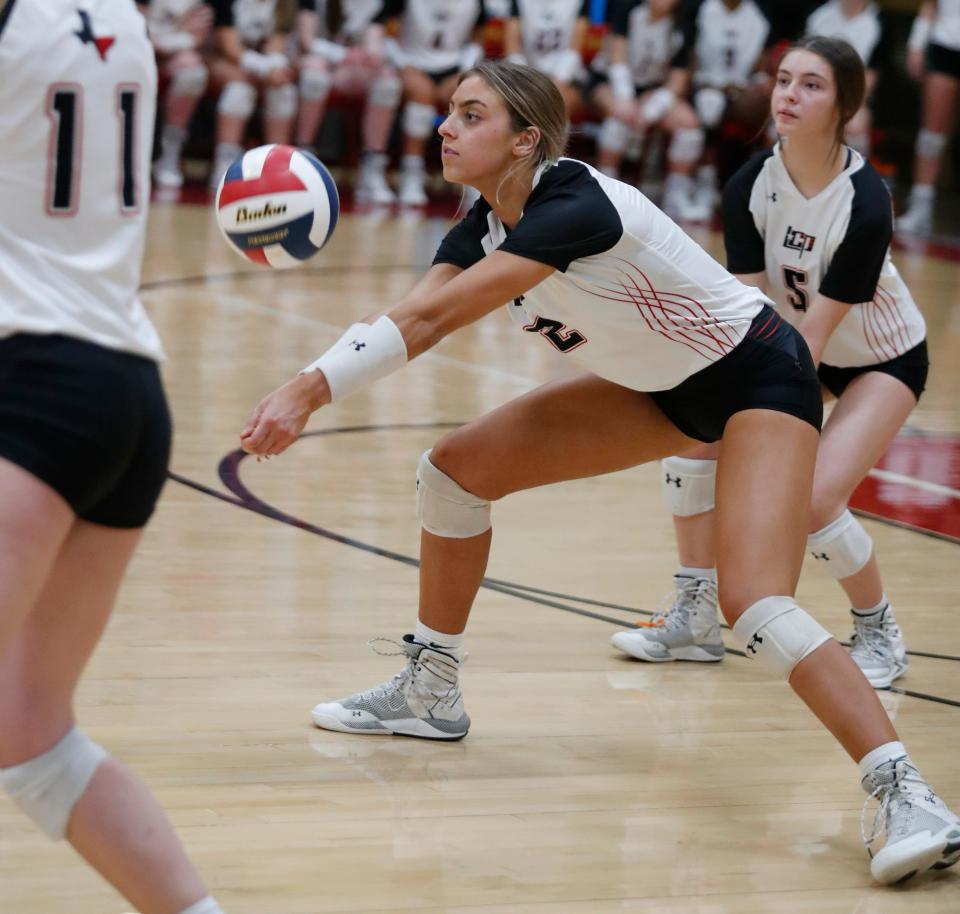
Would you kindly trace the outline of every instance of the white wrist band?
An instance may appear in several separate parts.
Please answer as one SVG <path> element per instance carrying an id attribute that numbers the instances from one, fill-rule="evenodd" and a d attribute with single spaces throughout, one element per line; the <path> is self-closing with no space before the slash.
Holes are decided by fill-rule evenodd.
<path id="1" fill-rule="evenodd" d="M 625 101 L 631 99 L 635 96 L 635 88 L 632 74 L 628 66 L 623 63 L 610 64 L 608 71 L 609 82 L 614 97 L 619 101 Z"/>
<path id="2" fill-rule="evenodd" d="M 908 49 L 912 51 L 923 51 L 928 43 L 931 30 L 931 21 L 925 17 L 917 16 L 913 22 L 907 43 Z"/>
<path id="3" fill-rule="evenodd" d="M 270 68 L 264 55 L 252 50 L 248 49 L 242 52 L 239 63 L 242 69 L 249 73 L 258 76 L 266 75 Z"/>
<path id="4" fill-rule="evenodd" d="M 332 64 L 340 63 L 346 57 L 348 49 L 342 45 L 326 39 L 318 39 L 312 41 L 310 47 L 311 53 Z"/>
<path id="5" fill-rule="evenodd" d="M 675 94 L 669 89 L 664 86 L 652 92 L 643 106 L 642 113 L 644 117 L 649 123 L 654 124 L 660 120 L 673 106 L 676 100 Z"/>
<path id="6" fill-rule="evenodd" d="M 405 365 L 408 359 L 405 341 L 395 323 L 388 316 L 382 316 L 373 324 L 355 324 L 326 352 L 300 372 L 321 371 L 325 376 L 331 395 L 331 402 L 337 402 L 371 383 L 392 373 Z"/>

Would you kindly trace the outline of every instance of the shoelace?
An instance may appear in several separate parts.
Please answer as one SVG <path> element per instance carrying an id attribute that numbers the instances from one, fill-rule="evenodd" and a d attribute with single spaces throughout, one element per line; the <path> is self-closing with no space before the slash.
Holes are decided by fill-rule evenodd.
<path id="1" fill-rule="evenodd" d="M 385 697 L 391 693 L 398 691 L 404 682 L 411 677 L 416 658 L 410 655 L 406 648 L 405 643 L 382 637 L 378 637 L 368 640 L 367 644 L 373 652 L 381 656 L 407 656 L 407 665 L 389 680 L 362 692 L 357 697 L 362 700 L 367 700 L 378 697 Z M 400 650 L 386 651 L 379 650 L 375 645 L 380 642 L 393 645 L 400 648 Z"/>
<path id="2" fill-rule="evenodd" d="M 852 653 L 863 653 L 884 660 L 890 660 L 893 656 L 893 649 L 882 623 L 878 625 L 872 624 L 866 619 L 854 617 L 853 621 L 854 627 L 854 634 L 852 640 Z"/>
<path id="3" fill-rule="evenodd" d="M 714 582 L 701 579 L 692 579 L 667 594 L 659 601 L 658 605 L 665 608 L 661 609 L 648 621 L 639 621 L 637 627 L 664 628 L 667 632 L 681 628 L 687 624 L 690 612 L 698 596 L 712 597 L 715 603 L 717 599 L 717 586 Z"/>
<path id="4" fill-rule="evenodd" d="M 923 782 L 915 768 L 903 760 L 898 760 L 891 769 L 875 771 L 873 776 L 880 781 L 864 801 L 860 819 L 861 837 L 869 855 L 873 856 L 872 846 L 881 835 L 890 835 L 889 821 L 903 806 L 910 810 L 914 807 L 910 799 L 911 780 L 915 780 L 919 783 L 911 788 L 915 790 L 919 787 L 928 790 L 928 786 Z M 869 836 L 866 831 L 866 817 L 870 802 L 879 796 L 879 805 L 874 815 Z"/>

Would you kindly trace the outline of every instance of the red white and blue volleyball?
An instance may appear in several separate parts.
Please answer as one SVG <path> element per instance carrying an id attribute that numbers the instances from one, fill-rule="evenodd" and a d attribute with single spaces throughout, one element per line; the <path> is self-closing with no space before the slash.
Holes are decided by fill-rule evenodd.
<path id="1" fill-rule="evenodd" d="M 270 144 L 248 150 L 228 168 L 217 190 L 215 205 L 218 224 L 229 244 L 239 253 L 253 262 L 280 269 L 297 266 L 317 253 L 332 236 L 339 214 L 339 198 L 335 183 L 325 166 L 308 151 L 282 144 Z"/>

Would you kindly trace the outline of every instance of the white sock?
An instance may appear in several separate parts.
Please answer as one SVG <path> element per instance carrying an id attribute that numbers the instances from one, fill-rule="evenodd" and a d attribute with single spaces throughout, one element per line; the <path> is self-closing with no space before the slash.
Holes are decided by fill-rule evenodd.
<path id="1" fill-rule="evenodd" d="M 912 761 L 909 757 L 903 744 L 897 740 L 882 745 L 872 750 L 860 760 L 859 767 L 862 779 L 883 764 L 904 758 L 912 765 Z"/>
<path id="2" fill-rule="evenodd" d="M 684 566 L 680 565 L 675 573 L 675 577 L 703 578 L 711 581 L 716 582 L 716 568 L 697 568 Z"/>
<path id="3" fill-rule="evenodd" d="M 934 186 L 926 184 L 917 184 L 912 187 L 910 194 L 911 199 L 925 202 L 934 200 Z"/>
<path id="4" fill-rule="evenodd" d="M 881 612 L 889 607 L 888 601 L 884 593 L 881 597 L 880 602 L 873 607 L 861 609 L 856 608 L 852 608 L 851 612 L 854 616 L 861 617 L 867 617 Z"/>
<path id="5" fill-rule="evenodd" d="M 182 911 L 181 914 L 224 914 L 221 908 L 211 895 L 195 903 Z"/>
<path id="6" fill-rule="evenodd" d="M 451 655 L 460 662 L 463 656 L 463 649 L 464 633 L 452 634 L 440 632 L 429 627 L 418 620 L 414 632 L 414 640 L 427 647 L 435 648 Z"/>

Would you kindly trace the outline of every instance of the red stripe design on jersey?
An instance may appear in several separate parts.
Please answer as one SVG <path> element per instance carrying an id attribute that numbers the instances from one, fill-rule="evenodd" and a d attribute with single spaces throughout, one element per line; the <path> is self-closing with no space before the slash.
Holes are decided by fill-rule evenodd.
<path id="1" fill-rule="evenodd" d="M 868 314 L 872 329 L 880 352 L 885 360 L 893 358 L 897 355 L 896 349 L 891 340 L 892 333 L 891 323 L 882 303 L 875 298 L 871 302 L 865 303 L 864 309 Z"/>
<path id="2" fill-rule="evenodd" d="M 633 303 L 652 329 L 675 342 L 686 341 L 690 348 L 703 347 L 710 353 L 722 356 L 732 350 L 736 344 L 724 327 L 717 323 L 701 303 L 687 296 L 672 292 L 662 292 L 655 289 L 649 279 L 637 265 L 618 257 L 642 279 L 644 287 L 640 286 L 633 275 L 625 274 L 634 290 L 628 289 L 625 283 L 621 283 L 628 300 Z M 702 320 L 692 305 L 711 323 L 707 325 L 692 324 L 688 322 Z M 649 318 L 654 319 L 661 329 L 652 328 Z M 670 334 L 677 334 L 683 340 L 679 340 Z M 684 309 L 685 314 L 675 309 Z M 666 324 L 660 318 L 662 314 Z"/>
<path id="3" fill-rule="evenodd" d="M 278 146 L 269 153 L 264 161 L 260 177 L 225 183 L 222 189 L 218 206 L 222 208 L 239 199 L 260 195 L 274 194 L 285 191 L 307 190 L 302 182 L 293 172 L 289 171 L 289 164 L 295 149 L 289 146 Z"/>
<path id="4" fill-rule="evenodd" d="M 886 361 L 890 358 L 882 351 L 882 342 L 873 321 L 873 301 L 861 304 L 861 320 L 864 337 L 874 356 L 879 361 Z"/>
<path id="5" fill-rule="evenodd" d="M 906 324 L 899 306 L 895 298 L 888 292 L 878 286 L 875 293 L 874 302 L 879 298 L 883 301 L 889 312 L 889 319 L 893 322 L 897 336 L 896 354 L 901 355 L 909 349 L 909 341 L 905 333 Z"/>

